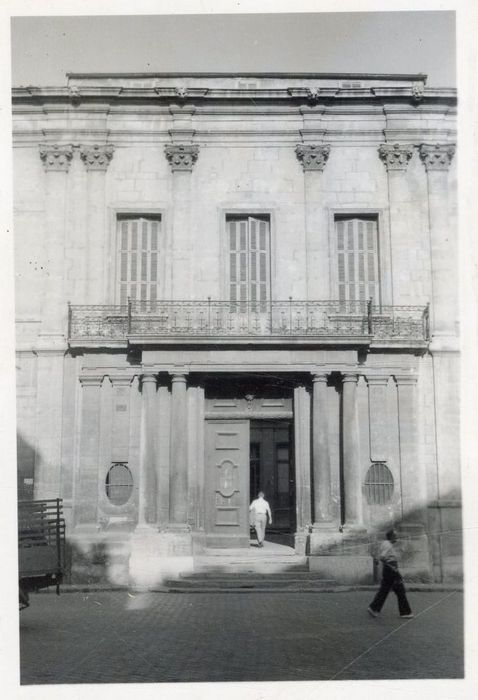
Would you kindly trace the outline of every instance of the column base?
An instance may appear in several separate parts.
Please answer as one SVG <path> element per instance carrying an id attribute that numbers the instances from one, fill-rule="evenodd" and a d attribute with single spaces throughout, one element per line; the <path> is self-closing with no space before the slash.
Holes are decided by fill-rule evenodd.
<path id="1" fill-rule="evenodd" d="M 309 541 L 309 551 L 310 555 L 315 555 L 326 552 L 332 547 L 334 547 L 342 542 L 343 536 L 339 529 L 338 524 L 333 522 L 321 522 L 312 524 Z"/>

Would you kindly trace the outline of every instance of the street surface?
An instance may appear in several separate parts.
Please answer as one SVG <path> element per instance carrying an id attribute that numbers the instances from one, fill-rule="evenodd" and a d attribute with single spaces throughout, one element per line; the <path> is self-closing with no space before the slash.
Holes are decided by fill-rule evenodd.
<path id="1" fill-rule="evenodd" d="M 463 678 L 463 595 L 458 592 L 409 592 L 409 599 L 416 617 L 410 620 L 399 620 L 395 596 L 389 597 L 379 618 L 372 619 L 365 610 L 374 593 L 362 590 L 345 592 L 243 593 L 156 593 L 136 594 L 120 591 L 79 593 L 65 592 L 58 598 L 53 592 L 30 595 L 31 606 L 20 614 L 21 684 L 130 683 L 172 682 L 342 680 Z"/>

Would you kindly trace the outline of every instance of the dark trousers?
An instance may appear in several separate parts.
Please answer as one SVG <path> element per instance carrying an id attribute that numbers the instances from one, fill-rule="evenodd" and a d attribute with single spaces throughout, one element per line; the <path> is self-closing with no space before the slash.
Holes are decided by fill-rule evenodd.
<path id="1" fill-rule="evenodd" d="M 370 606 L 373 611 L 380 612 L 391 589 L 396 594 L 397 598 L 400 615 L 411 614 L 411 609 L 407 599 L 402 577 L 398 571 L 383 563 L 382 579 L 380 587 Z"/>

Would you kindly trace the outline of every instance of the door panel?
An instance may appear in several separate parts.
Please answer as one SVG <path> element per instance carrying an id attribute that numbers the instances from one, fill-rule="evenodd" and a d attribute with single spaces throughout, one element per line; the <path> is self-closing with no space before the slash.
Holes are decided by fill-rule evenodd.
<path id="1" fill-rule="evenodd" d="M 249 495 L 249 420 L 207 420 L 206 427 L 206 538 L 208 546 L 217 546 L 232 547 L 249 546 L 249 526 L 248 517 Z"/>

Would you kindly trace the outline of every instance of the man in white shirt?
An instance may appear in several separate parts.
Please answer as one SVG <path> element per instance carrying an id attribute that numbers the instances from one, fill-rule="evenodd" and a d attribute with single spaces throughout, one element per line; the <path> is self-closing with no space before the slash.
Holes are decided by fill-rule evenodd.
<path id="1" fill-rule="evenodd" d="M 270 506 L 264 497 L 264 493 L 260 491 L 257 498 L 250 504 L 249 510 L 252 516 L 251 519 L 255 528 L 259 547 L 263 547 L 263 542 L 265 535 L 265 531 L 267 522 L 267 518 L 269 518 L 269 524 L 272 524 L 272 518 Z"/>

